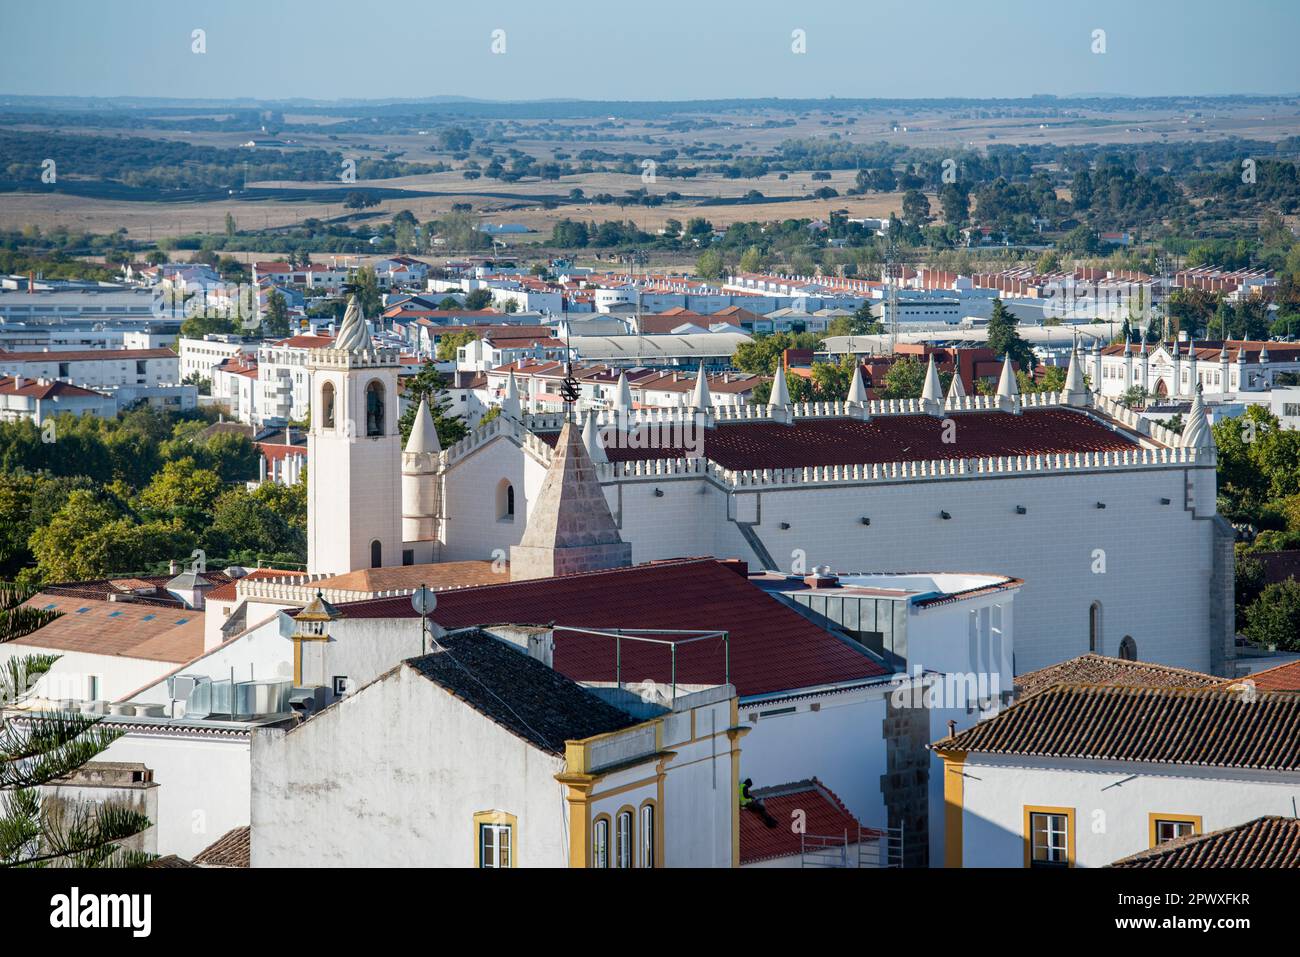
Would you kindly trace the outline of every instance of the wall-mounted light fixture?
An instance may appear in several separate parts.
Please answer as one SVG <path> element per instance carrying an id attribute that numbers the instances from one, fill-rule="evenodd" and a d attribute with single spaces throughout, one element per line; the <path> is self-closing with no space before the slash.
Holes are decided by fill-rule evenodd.
<path id="1" fill-rule="evenodd" d="M 946 511 L 941 510 L 940 515 L 941 519 L 945 520 L 949 520 L 952 516 Z"/>
<path id="2" fill-rule="evenodd" d="M 1022 515 L 1027 513 L 1027 508 L 1018 504 L 1015 508 L 1016 513 Z"/>
<path id="3" fill-rule="evenodd" d="M 1166 506 L 1171 504 L 1171 498 L 1162 497 L 1160 500 L 1161 504 Z"/>
<path id="4" fill-rule="evenodd" d="M 663 497 L 664 493 L 662 489 L 658 488 L 654 488 L 654 497 Z"/>
<path id="5" fill-rule="evenodd" d="M 862 516 L 860 519 L 861 524 L 868 526 L 871 524 L 871 519 L 866 516 Z"/>
<path id="6" fill-rule="evenodd" d="M 779 525 L 780 529 L 787 530 L 791 527 L 789 523 L 785 522 L 781 522 Z"/>
<path id="7" fill-rule="evenodd" d="M 1096 503 L 1096 508 L 1101 509 L 1106 509 L 1106 504 L 1100 501 Z"/>

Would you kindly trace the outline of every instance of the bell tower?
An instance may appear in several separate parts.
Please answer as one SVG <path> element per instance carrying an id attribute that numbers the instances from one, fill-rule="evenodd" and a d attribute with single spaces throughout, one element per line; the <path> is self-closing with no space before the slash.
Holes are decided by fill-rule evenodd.
<path id="1" fill-rule="evenodd" d="M 353 295 L 333 346 L 308 351 L 307 368 L 311 381 L 311 423 L 308 439 L 308 572 L 340 574 L 359 569 L 401 564 L 402 512 L 397 390 L 399 363 L 396 349 L 375 348 L 357 300 Z"/>

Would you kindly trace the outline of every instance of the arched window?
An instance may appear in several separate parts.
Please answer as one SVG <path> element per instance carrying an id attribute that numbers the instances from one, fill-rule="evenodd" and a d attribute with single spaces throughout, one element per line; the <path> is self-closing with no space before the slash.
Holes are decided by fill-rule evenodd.
<path id="1" fill-rule="evenodd" d="M 1127 635 L 1120 641 L 1118 654 L 1121 659 L 1132 661 L 1137 661 L 1137 654 L 1136 643 L 1132 636 Z"/>
<path id="2" fill-rule="evenodd" d="M 631 809 L 619 811 L 616 820 L 616 848 L 615 867 L 625 869 L 632 868 L 633 830 L 633 815 Z"/>
<path id="3" fill-rule="evenodd" d="M 368 385 L 366 391 L 366 436 L 381 436 L 385 434 L 385 410 L 384 385 L 376 379 Z"/>
<path id="4" fill-rule="evenodd" d="M 1102 653 L 1102 606 L 1100 602 L 1093 602 L 1089 610 L 1089 651 L 1095 653 Z"/>
<path id="5" fill-rule="evenodd" d="M 380 540 L 373 540 L 370 547 L 371 557 L 371 568 L 382 568 L 382 546 Z"/>
<path id="6" fill-rule="evenodd" d="M 609 845 L 609 817 L 600 817 L 593 823 L 592 865 L 596 868 L 609 868 L 609 863 L 608 849 Z"/>
<path id="7" fill-rule="evenodd" d="M 496 497 L 496 505 L 498 520 L 505 521 L 513 521 L 515 514 L 515 493 L 512 485 L 507 479 L 503 479 L 498 483 Z"/>
<path id="8" fill-rule="evenodd" d="M 655 804 L 648 801 L 640 807 L 640 820 L 641 868 L 656 868 L 656 860 L 655 845 L 656 835 Z"/>
<path id="9" fill-rule="evenodd" d="M 330 429 L 335 428 L 335 385 L 327 380 L 321 388 L 321 428 Z"/>

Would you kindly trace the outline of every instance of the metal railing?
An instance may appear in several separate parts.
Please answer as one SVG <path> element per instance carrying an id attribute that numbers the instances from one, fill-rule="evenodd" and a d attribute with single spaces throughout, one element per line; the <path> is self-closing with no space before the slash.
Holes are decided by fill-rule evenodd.
<path id="1" fill-rule="evenodd" d="M 846 829 L 841 835 L 801 835 L 801 868 L 827 867 L 842 868 L 903 868 L 903 832 L 901 827 L 883 828 L 859 827 L 856 832 Z"/>
<path id="2" fill-rule="evenodd" d="M 723 643 L 723 674 L 721 684 L 730 684 L 730 661 L 729 632 L 723 631 L 669 629 L 598 629 L 556 624 L 552 627 L 554 632 L 565 632 L 615 639 L 615 684 L 620 691 L 624 688 L 623 678 L 622 641 L 630 641 L 665 646 L 670 649 L 670 682 L 672 689 L 671 701 L 676 704 L 678 683 L 677 679 L 678 647 L 712 639 L 721 639 Z M 647 637 L 652 635 L 689 636 L 670 639 Z"/>

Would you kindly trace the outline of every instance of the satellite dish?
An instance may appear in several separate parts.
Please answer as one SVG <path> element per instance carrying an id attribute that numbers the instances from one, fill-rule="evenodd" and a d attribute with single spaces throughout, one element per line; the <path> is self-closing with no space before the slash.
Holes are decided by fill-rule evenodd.
<path id="1" fill-rule="evenodd" d="M 436 607 L 437 601 L 435 592 L 422 585 L 411 595 L 411 604 L 416 613 L 423 617 L 433 612 Z"/>

